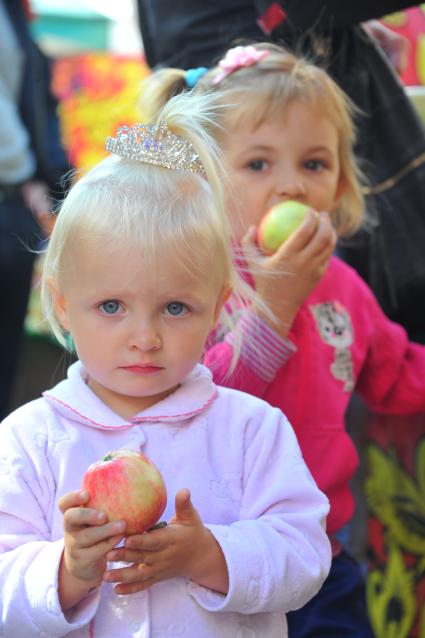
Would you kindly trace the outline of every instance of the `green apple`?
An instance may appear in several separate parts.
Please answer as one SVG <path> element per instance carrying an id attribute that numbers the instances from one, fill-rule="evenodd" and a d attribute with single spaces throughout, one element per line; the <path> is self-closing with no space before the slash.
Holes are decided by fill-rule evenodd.
<path id="1" fill-rule="evenodd" d="M 297 201 L 289 200 L 273 206 L 260 222 L 257 233 L 257 242 L 260 248 L 267 254 L 271 254 L 275 252 L 302 223 L 305 219 L 310 207 Z"/>

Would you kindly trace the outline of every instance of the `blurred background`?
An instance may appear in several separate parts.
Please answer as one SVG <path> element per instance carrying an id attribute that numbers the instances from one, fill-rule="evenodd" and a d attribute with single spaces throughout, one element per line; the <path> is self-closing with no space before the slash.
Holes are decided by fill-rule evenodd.
<path id="1" fill-rule="evenodd" d="M 374 420 L 372 427 L 355 403 L 348 419 L 363 461 L 355 485 L 358 507 L 348 540 L 352 550 L 364 563 L 368 573 L 368 605 L 377 638 L 425 638 L 425 452 L 424 419 L 409 425 L 409 437 L 403 428 L 396 428 L 382 419 Z M 72 165 L 84 172 L 104 156 L 104 140 L 122 123 L 132 124 L 144 119 L 138 103 L 140 82 L 150 73 L 144 57 L 136 6 L 134 0 L 30 0 L 29 6 L 32 32 L 40 47 L 52 60 L 52 88 L 59 101 L 59 116 L 62 140 Z M 57 344 L 41 318 L 38 288 L 40 260 L 35 265 L 33 286 L 25 326 L 25 340 L 13 400 L 12 408 L 35 398 L 65 376 L 67 368 L 73 357 Z M 384 17 L 384 24 L 409 39 L 408 65 L 400 78 L 425 123 L 425 4 Z"/>
<path id="2" fill-rule="evenodd" d="M 138 24 L 136 1 L 130 0 L 110 0 L 106 3 L 99 0 L 31 0 L 30 6 L 32 14 L 31 29 L 40 47 L 53 61 L 53 89 L 60 101 L 60 114 L 64 142 L 71 156 L 74 166 L 88 168 L 100 158 L 104 138 L 122 121 L 132 121 L 141 115 L 137 112 L 138 88 L 140 81 L 149 71 L 143 56 L 143 45 Z M 382 21 L 393 30 L 405 36 L 410 44 L 407 68 L 400 77 L 425 120 L 425 4 L 384 17 Z"/>
<path id="3" fill-rule="evenodd" d="M 141 118 L 136 112 L 137 106 L 138 89 L 141 79 L 149 72 L 143 57 L 143 48 L 139 31 L 135 3 L 131 0 L 113 0 L 106 3 L 99 0 L 31 0 L 32 18 L 31 29 L 40 47 L 53 61 L 53 89 L 60 102 L 60 116 L 64 143 L 70 155 L 72 164 L 79 168 L 87 169 L 97 161 L 102 153 L 105 136 L 114 131 L 118 123 Z"/>
<path id="4" fill-rule="evenodd" d="M 62 139 L 72 166 L 84 172 L 104 156 L 104 139 L 123 123 L 132 124 L 144 118 L 138 100 L 140 83 L 150 71 L 143 54 L 143 44 L 138 23 L 137 4 L 135 0 L 110 0 L 106 3 L 99 0 L 32 0 L 28 2 L 31 30 L 40 47 L 52 60 L 52 89 L 59 101 L 59 115 Z M 41 317 L 37 288 L 39 263 L 34 272 L 34 287 L 29 306 L 25 329 L 27 343 L 15 392 L 14 405 L 19 405 L 31 398 L 39 396 L 41 391 L 63 377 L 69 358 L 62 364 L 63 352 L 59 350 L 60 367 L 53 366 L 53 372 L 47 358 L 40 374 L 34 375 L 25 363 L 34 359 L 27 352 L 39 347 L 38 339 L 49 344 L 43 347 L 43 355 L 48 346 L 56 362 L 58 349 Z M 408 64 L 400 79 L 425 122 L 425 4 L 384 17 L 382 21 L 390 28 L 406 37 L 409 42 Z"/>

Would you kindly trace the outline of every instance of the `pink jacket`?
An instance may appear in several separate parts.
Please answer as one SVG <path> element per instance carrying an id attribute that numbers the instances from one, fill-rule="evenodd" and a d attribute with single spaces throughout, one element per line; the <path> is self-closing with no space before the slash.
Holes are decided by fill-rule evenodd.
<path id="1" fill-rule="evenodd" d="M 159 636 L 166 638 L 230 638 L 241 635 L 276 638 L 287 637 L 285 612 L 300 607 L 318 591 L 330 568 L 330 548 L 324 527 L 329 502 L 318 489 L 304 463 L 293 430 L 282 413 L 257 398 L 213 385 L 210 371 L 199 364 L 176 392 L 126 422 L 101 402 L 85 383 L 83 367 L 79 362 L 70 367 L 67 379 L 38 399 L 16 410 L 0 425 L 0 635 L 9 638 L 90 638 L 153 638 Z M 141 449 L 162 471 L 169 495 L 164 520 L 169 520 L 174 513 L 175 491 L 188 486 L 195 507 L 223 550 L 229 573 L 229 593 L 224 596 L 181 577 L 154 584 L 148 591 L 126 596 L 115 596 L 112 585 L 105 583 L 64 616 L 60 608 L 57 591 L 58 570 L 63 550 L 62 516 L 56 502 L 66 492 L 80 488 L 83 473 L 91 463 L 103 457 L 108 451 L 121 448 Z"/>
<path id="2" fill-rule="evenodd" d="M 405 330 L 388 319 L 381 310 L 371 291 L 355 271 L 334 256 L 324 277 L 299 311 L 287 340 L 283 340 L 264 323 L 246 313 L 239 322 L 244 344 L 238 366 L 230 376 L 226 376 L 233 351 L 233 334 L 228 334 L 223 342 L 215 344 L 206 354 L 204 363 L 212 369 L 215 381 L 261 397 L 284 412 L 294 427 L 306 462 L 319 486 L 330 499 L 331 509 L 327 523 L 330 534 L 337 531 L 351 518 L 354 506 L 349 484 L 358 463 L 356 450 L 345 428 L 345 413 L 354 388 L 373 411 L 407 415 L 425 410 L 425 346 L 409 342 Z"/>

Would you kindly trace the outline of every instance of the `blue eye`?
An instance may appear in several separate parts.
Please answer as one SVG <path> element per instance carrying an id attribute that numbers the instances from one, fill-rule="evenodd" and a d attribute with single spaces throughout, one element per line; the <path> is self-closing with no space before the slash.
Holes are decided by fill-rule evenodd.
<path id="1" fill-rule="evenodd" d="M 248 165 L 250 170 L 257 172 L 261 172 L 267 168 L 268 164 L 265 160 L 259 159 L 258 160 L 254 160 L 250 161 Z"/>
<path id="2" fill-rule="evenodd" d="M 117 313 L 120 309 L 120 303 L 116 300 L 108 300 L 104 302 L 102 302 L 99 306 L 100 310 L 105 314 L 112 315 Z"/>
<path id="3" fill-rule="evenodd" d="M 177 301 L 173 301 L 166 305 L 166 313 L 172 316 L 180 316 L 186 313 L 188 309 L 187 308 L 183 303 Z"/>

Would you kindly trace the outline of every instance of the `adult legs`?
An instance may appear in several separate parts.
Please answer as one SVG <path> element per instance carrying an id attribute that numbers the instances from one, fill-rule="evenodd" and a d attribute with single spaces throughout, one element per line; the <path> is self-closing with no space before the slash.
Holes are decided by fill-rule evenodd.
<path id="1" fill-rule="evenodd" d="M 17 369 L 22 338 L 24 321 L 29 297 L 35 253 L 30 250 L 34 248 L 34 240 L 38 227 L 30 212 L 24 204 L 18 195 L 14 197 L 4 197 L 0 204 L 0 296 L 1 302 L 0 323 L 0 420 L 8 414 L 10 401 Z"/>

